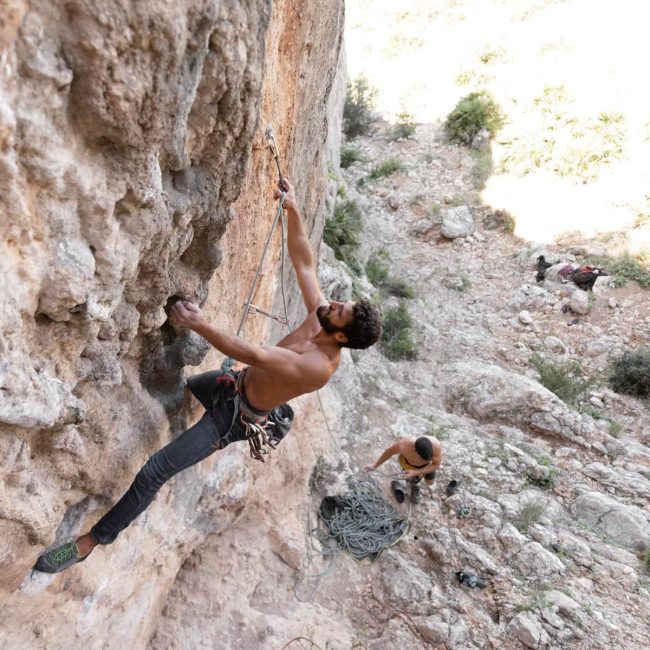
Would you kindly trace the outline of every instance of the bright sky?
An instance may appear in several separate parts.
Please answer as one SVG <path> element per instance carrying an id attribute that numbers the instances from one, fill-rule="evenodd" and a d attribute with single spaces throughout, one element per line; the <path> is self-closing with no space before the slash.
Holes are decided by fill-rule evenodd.
<path id="1" fill-rule="evenodd" d="M 585 235 L 629 229 L 628 248 L 650 247 L 650 232 L 645 228 L 630 228 L 646 213 L 650 222 L 650 94 L 644 69 L 650 59 L 650 38 L 646 37 L 650 18 L 650 2 L 644 0 L 403 0 L 346 0 L 346 51 L 350 79 L 363 72 L 379 90 L 378 109 L 389 119 L 405 108 L 421 123 L 442 121 L 461 97 L 477 89 L 488 88 L 507 115 L 508 122 L 493 144 L 496 169 L 507 155 L 530 157 L 531 148 L 548 146 L 548 139 L 555 140 L 555 154 L 572 156 L 601 151 L 603 144 L 592 128 L 601 128 L 600 115 L 620 116 L 622 154 L 605 165 L 587 165 L 588 182 L 560 176 L 550 162 L 545 170 L 532 169 L 529 174 L 497 172 L 490 178 L 482 198 L 495 208 L 505 208 L 517 218 L 517 234 L 529 239 L 549 241 L 568 228 L 582 231 Z M 540 118 L 545 107 L 566 116 L 551 135 L 546 129 L 556 126 Z M 545 93 L 545 89 L 562 87 L 567 101 L 559 108 Z"/>

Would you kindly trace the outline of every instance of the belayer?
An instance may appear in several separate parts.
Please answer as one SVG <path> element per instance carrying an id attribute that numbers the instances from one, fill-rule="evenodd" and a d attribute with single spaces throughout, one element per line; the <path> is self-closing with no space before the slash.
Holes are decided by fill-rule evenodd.
<path id="1" fill-rule="evenodd" d="M 278 200 L 283 194 L 288 226 L 287 242 L 289 254 L 308 313 L 303 323 L 274 346 L 256 346 L 238 337 L 227 335 L 206 321 L 200 307 L 189 302 L 178 301 L 171 310 L 179 325 L 193 330 L 224 354 L 246 365 L 243 371 L 208 372 L 190 378 L 186 385 L 207 410 L 200 420 L 165 447 L 152 455 L 136 476 L 128 491 L 87 533 L 77 539 L 40 556 L 34 569 L 50 573 L 59 572 L 86 558 L 97 544 L 109 544 L 139 515 L 149 506 L 164 483 L 177 473 L 188 468 L 235 441 L 247 441 L 253 457 L 262 460 L 262 453 L 282 439 L 291 423 L 293 411 L 284 403 L 298 396 L 322 388 L 339 366 L 341 347 L 364 349 L 378 341 L 381 327 L 378 311 L 366 301 L 335 302 L 325 299 L 319 286 L 312 249 L 304 228 L 292 185 L 284 178 L 273 193 Z"/>
<path id="2" fill-rule="evenodd" d="M 366 471 L 373 471 L 377 469 L 393 456 L 398 455 L 398 461 L 404 473 L 403 478 L 411 484 L 411 499 L 412 503 L 418 503 L 420 494 L 419 484 L 423 477 L 428 486 L 433 485 L 437 470 L 442 462 L 442 446 L 439 440 L 430 436 L 421 436 L 417 438 L 404 436 L 400 438 L 392 445 L 385 449 L 379 458 L 372 464 L 365 466 Z M 404 502 L 405 495 L 398 479 L 391 482 L 391 488 L 398 502 Z"/>

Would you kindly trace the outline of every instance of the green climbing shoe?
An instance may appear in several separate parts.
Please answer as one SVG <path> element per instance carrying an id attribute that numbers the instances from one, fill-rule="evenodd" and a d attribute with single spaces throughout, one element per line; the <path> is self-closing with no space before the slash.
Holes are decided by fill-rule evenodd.
<path id="1" fill-rule="evenodd" d="M 69 542 L 40 556 L 34 566 L 34 570 L 47 573 L 55 573 L 63 571 L 73 565 L 86 559 L 88 554 L 82 557 L 79 556 L 79 552 L 75 542 Z"/>

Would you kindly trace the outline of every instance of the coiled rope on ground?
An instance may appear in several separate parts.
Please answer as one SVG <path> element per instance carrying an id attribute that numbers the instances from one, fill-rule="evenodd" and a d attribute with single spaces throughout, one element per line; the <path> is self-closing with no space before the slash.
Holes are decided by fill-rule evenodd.
<path id="1" fill-rule="evenodd" d="M 359 476 L 348 479 L 349 491 L 339 498 L 343 505 L 336 508 L 334 514 L 329 518 L 321 516 L 322 527 L 331 538 L 335 539 L 339 546 L 359 560 L 367 558 L 375 559 L 381 551 L 399 541 L 408 528 L 408 517 L 401 514 L 386 500 L 381 489 L 373 479 L 368 476 Z"/>

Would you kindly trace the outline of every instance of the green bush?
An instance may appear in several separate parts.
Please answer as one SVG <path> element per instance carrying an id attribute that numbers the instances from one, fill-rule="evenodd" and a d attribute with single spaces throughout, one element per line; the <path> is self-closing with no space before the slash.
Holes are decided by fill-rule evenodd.
<path id="1" fill-rule="evenodd" d="M 525 534 L 528 533 L 531 526 L 539 521 L 543 515 L 546 508 L 543 500 L 533 501 L 524 505 L 514 523 L 516 527 L 520 532 Z"/>
<path id="2" fill-rule="evenodd" d="M 534 473 L 530 471 L 526 472 L 526 477 L 529 483 L 545 490 L 552 490 L 555 486 L 556 478 L 558 473 L 557 469 L 551 467 L 546 463 L 539 462 L 540 464 L 549 467 L 548 473 L 544 475 L 541 473 Z"/>
<path id="3" fill-rule="evenodd" d="M 472 168 L 472 177 L 474 181 L 474 185 L 477 190 L 481 190 L 485 188 L 486 183 L 493 171 L 494 167 L 491 151 L 487 148 L 486 150 L 473 152 L 474 162 Z"/>
<path id="4" fill-rule="evenodd" d="M 341 168 L 346 169 L 348 168 L 355 162 L 363 160 L 363 157 L 361 153 L 358 149 L 350 148 L 342 148 L 340 156 L 340 164 Z"/>
<path id="5" fill-rule="evenodd" d="M 641 556 L 642 565 L 646 572 L 650 573 L 650 546 L 646 546 L 646 547 L 642 553 Z"/>
<path id="6" fill-rule="evenodd" d="M 516 220 L 510 213 L 505 210 L 496 210 L 489 213 L 483 218 L 483 225 L 486 229 L 493 230 L 497 229 L 509 233 L 513 233 L 516 227 Z"/>
<path id="7" fill-rule="evenodd" d="M 403 111 L 396 115 L 397 119 L 395 124 L 390 127 L 386 130 L 386 137 L 391 141 L 403 138 L 407 139 L 412 137 L 416 131 L 416 124 L 413 116 L 405 111 Z"/>
<path id="8" fill-rule="evenodd" d="M 614 391 L 639 397 L 647 397 L 650 393 L 650 347 L 646 347 L 625 352 L 611 363 L 608 383 Z"/>
<path id="9" fill-rule="evenodd" d="M 566 403 L 572 405 L 576 403 L 578 398 L 583 394 L 592 383 L 592 380 L 585 376 L 579 363 L 572 361 L 560 364 L 555 364 L 547 361 L 537 354 L 533 354 L 530 360 L 540 375 L 540 383 L 549 390 L 555 394 Z"/>
<path id="10" fill-rule="evenodd" d="M 382 285 L 390 295 L 400 298 L 411 299 L 415 297 L 415 290 L 405 281 L 399 278 L 389 277 L 387 281 Z"/>
<path id="11" fill-rule="evenodd" d="M 459 272 L 453 275 L 449 275 L 443 279 L 443 283 L 448 289 L 463 293 L 472 287 L 472 283 L 469 277 L 464 272 Z"/>
<path id="12" fill-rule="evenodd" d="M 389 158 L 372 169 L 369 175 L 371 179 L 375 180 L 382 177 L 390 175 L 397 172 L 403 172 L 406 168 L 398 158 Z"/>
<path id="13" fill-rule="evenodd" d="M 368 133 L 373 121 L 372 110 L 374 106 L 378 90 L 372 87 L 365 76 L 361 75 L 354 80 L 348 83 L 343 115 L 343 130 L 347 138 L 351 139 Z"/>
<path id="14" fill-rule="evenodd" d="M 383 316 L 382 323 L 381 350 L 387 358 L 393 361 L 412 359 L 417 357 L 416 345 L 412 338 L 412 332 L 413 324 L 412 319 L 404 302 L 400 302 L 398 306 L 388 309 Z"/>
<path id="15" fill-rule="evenodd" d="M 428 429 L 425 433 L 425 435 L 433 437 L 441 441 L 447 440 L 449 436 L 448 428 L 440 426 L 441 427 L 436 427 Z"/>
<path id="16" fill-rule="evenodd" d="M 639 261 L 632 257 L 627 256 L 613 262 L 608 269 L 609 273 L 615 276 L 615 282 L 616 286 L 624 286 L 629 281 L 636 281 L 640 286 L 645 288 L 650 287 L 650 270 Z"/>
<path id="17" fill-rule="evenodd" d="M 354 273 L 359 274 L 362 270 L 356 254 L 359 244 L 358 236 L 363 231 L 363 218 L 360 210 L 356 202 L 347 200 L 336 205 L 333 216 L 326 220 L 323 236 L 324 241 L 333 249 L 336 258 L 346 263 Z"/>
<path id="18" fill-rule="evenodd" d="M 453 110 L 448 116 L 445 123 L 445 129 L 450 140 L 469 146 L 475 137 L 482 129 L 486 129 L 492 137 L 503 125 L 504 120 L 501 110 L 491 96 L 485 92 L 474 92 L 461 99 Z"/>
<path id="19" fill-rule="evenodd" d="M 607 414 L 602 412 L 589 404 L 583 404 L 579 409 L 581 413 L 584 413 L 596 420 L 602 420 L 608 423 L 608 433 L 613 437 L 618 437 L 618 435 L 622 429 L 622 425 L 617 421 Z"/>
<path id="20" fill-rule="evenodd" d="M 366 265 L 366 274 L 370 282 L 376 287 L 384 290 L 391 295 L 401 298 L 405 298 L 410 299 L 415 297 L 415 293 L 411 286 L 403 280 L 392 276 L 391 277 L 389 264 L 390 260 L 390 256 L 387 250 L 383 248 L 373 252 L 369 258 Z"/>
<path id="21" fill-rule="evenodd" d="M 628 281 L 635 281 L 642 287 L 646 288 L 650 286 L 650 270 L 643 264 L 641 260 L 628 255 L 618 258 L 590 255 L 585 260 L 586 263 L 606 269 L 613 278 L 613 282 L 614 286 L 619 287 L 625 286 Z"/>
<path id="22" fill-rule="evenodd" d="M 388 279 L 390 275 L 388 263 L 390 259 L 390 257 L 387 250 L 382 248 L 372 253 L 369 258 L 366 265 L 366 274 L 370 282 L 377 287 L 382 287 Z"/>

